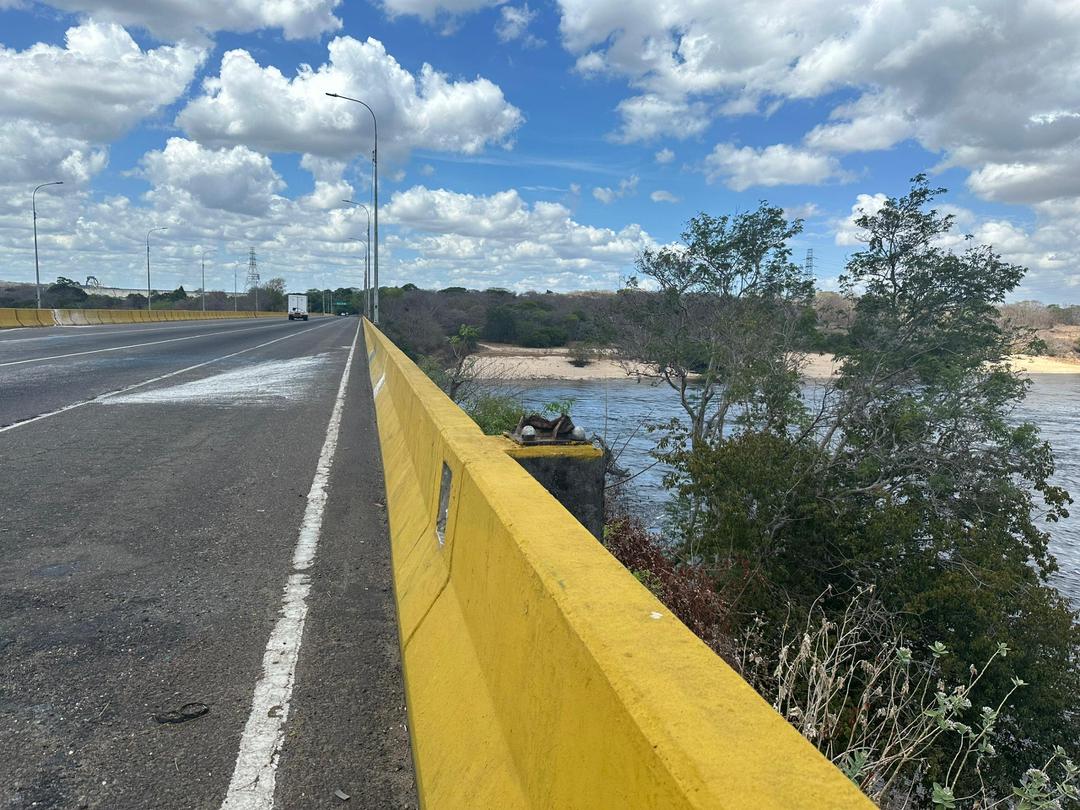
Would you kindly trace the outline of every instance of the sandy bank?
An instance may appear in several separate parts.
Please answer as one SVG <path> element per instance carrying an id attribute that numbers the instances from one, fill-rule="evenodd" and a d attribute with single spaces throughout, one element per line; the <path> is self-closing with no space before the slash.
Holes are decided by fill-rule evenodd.
<path id="1" fill-rule="evenodd" d="M 631 379 L 645 372 L 644 367 L 618 362 L 608 358 L 595 359 L 582 368 L 571 364 L 568 351 L 563 348 L 533 349 L 497 344 L 481 344 L 481 351 L 476 355 L 477 371 L 481 377 L 488 379 L 519 380 L 542 379 L 573 380 Z M 1012 358 L 1015 368 L 1029 374 L 1080 374 L 1080 360 L 1056 357 L 1019 355 Z M 803 371 L 804 376 L 811 379 L 826 379 L 836 374 L 836 364 L 832 354 L 815 353 L 807 355 Z"/>
<path id="2" fill-rule="evenodd" d="M 1029 374 L 1080 374 L 1080 360 L 1069 358 L 1042 356 L 1018 355 L 1011 358 L 1015 368 Z"/>
<path id="3" fill-rule="evenodd" d="M 574 380 L 626 379 L 635 377 L 638 366 L 623 364 L 607 358 L 594 359 L 585 366 L 578 367 L 571 364 L 569 354 L 565 348 L 533 349 L 495 344 L 481 344 L 481 350 L 476 356 L 476 372 L 485 379 L 516 380 L 543 379 Z"/>

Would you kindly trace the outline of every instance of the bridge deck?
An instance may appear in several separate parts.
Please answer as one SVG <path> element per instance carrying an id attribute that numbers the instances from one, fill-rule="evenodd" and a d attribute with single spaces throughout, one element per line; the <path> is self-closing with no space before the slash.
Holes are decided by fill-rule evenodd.
<path id="1" fill-rule="evenodd" d="M 331 806 L 335 789 L 350 794 L 352 807 L 408 807 L 416 804 L 402 690 L 379 455 L 362 336 L 342 394 L 342 377 L 357 330 L 356 318 L 289 323 L 211 322 L 0 332 L 0 673 L 0 805 L 7 807 L 220 807 L 230 792 L 236 807 L 272 786 L 279 807 Z M 160 723 L 154 717 L 188 703 L 205 703 L 210 712 L 185 723 Z M 319 496 L 317 466 L 333 452 L 324 502 Z M 298 536 L 303 557 L 318 540 L 310 567 L 297 566 Z M 339 401 L 340 429 L 335 444 L 326 440 Z M 278 769 L 267 759 L 284 733 Z M 272 703 L 258 704 L 257 683 Z M 298 657 L 284 654 L 300 639 Z M 266 654 L 270 639 L 284 647 Z"/>

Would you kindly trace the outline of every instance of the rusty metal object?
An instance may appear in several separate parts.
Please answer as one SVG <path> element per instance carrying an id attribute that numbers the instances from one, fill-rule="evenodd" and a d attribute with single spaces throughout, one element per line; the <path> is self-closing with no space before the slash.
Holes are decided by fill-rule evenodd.
<path id="1" fill-rule="evenodd" d="M 575 436 L 575 426 L 569 414 L 562 414 L 554 419 L 548 419 L 536 413 L 520 417 L 517 425 L 513 431 L 503 434 L 520 444 L 562 444 L 581 443 L 584 432 L 579 430 Z"/>

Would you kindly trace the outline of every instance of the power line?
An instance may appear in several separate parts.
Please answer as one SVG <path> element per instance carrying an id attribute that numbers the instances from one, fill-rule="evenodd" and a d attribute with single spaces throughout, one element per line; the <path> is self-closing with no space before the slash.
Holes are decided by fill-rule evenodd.
<path id="1" fill-rule="evenodd" d="M 249 250 L 249 260 L 247 282 L 248 288 L 254 290 L 254 311 L 258 311 L 258 286 L 260 278 L 257 268 L 256 253 L 254 247 Z"/>

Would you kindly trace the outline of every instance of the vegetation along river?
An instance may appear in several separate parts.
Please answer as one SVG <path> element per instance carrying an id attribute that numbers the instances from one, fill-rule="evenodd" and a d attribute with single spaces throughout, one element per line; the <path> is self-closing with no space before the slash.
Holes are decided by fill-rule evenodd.
<path id="1" fill-rule="evenodd" d="M 650 422 L 661 422 L 682 414 L 675 394 L 666 386 L 628 380 L 537 380 L 515 382 L 526 404 L 537 409 L 549 401 L 573 399 L 572 415 L 576 424 L 584 427 L 589 436 L 601 435 L 618 456 L 618 465 L 636 476 L 627 485 L 628 500 L 645 524 L 656 530 L 664 525 L 667 496 L 661 482 L 665 470 L 650 456 L 659 435 L 647 431 L 645 425 Z M 1030 421 L 1039 427 L 1043 438 L 1051 443 L 1056 457 L 1055 483 L 1065 488 L 1076 500 L 1069 518 L 1048 526 L 1051 536 L 1051 549 L 1057 558 L 1061 570 L 1054 576 L 1053 584 L 1075 604 L 1080 606 L 1080 429 L 1080 374 L 1035 374 L 1029 396 L 1016 411 L 1017 421 Z M 806 393 L 807 399 L 814 399 L 814 385 L 811 381 Z"/>

